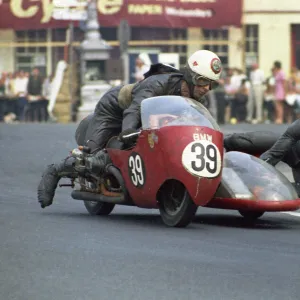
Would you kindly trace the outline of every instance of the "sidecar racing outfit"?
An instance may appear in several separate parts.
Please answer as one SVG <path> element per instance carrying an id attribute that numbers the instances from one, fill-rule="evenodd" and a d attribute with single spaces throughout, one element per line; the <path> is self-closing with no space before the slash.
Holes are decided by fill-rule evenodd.
<path id="1" fill-rule="evenodd" d="M 109 139 L 113 136 L 119 135 L 121 141 L 125 135 L 131 132 L 135 132 L 141 125 L 140 106 L 143 100 L 154 96 L 171 95 L 179 95 L 189 97 L 201 102 L 205 100 L 204 95 L 211 89 L 217 86 L 222 69 L 221 62 L 217 55 L 212 52 L 205 50 L 201 50 L 194 53 L 189 59 L 183 73 L 169 65 L 159 64 L 152 65 L 150 69 L 145 75 L 145 79 L 134 84 L 123 85 L 110 89 L 100 100 L 96 106 L 94 113 L 81 122 L 76 131 L 75 137 L 79 145 L 83 145 L 90 149 L 90 154 L 85 158 L 87 171 L 93 173 L 96 169 L 99 175 L 104 171 L 109 159 L 108 155 L 104 149 Z M 73 157 L 69 157 L 58 164 L 49 165 L 43 174 L 41 181 L 38 187 L 38 200 L 43 208 L 52 204 L 53 199 L 58 182 L 62 176 L 73 176 L 77 172 L 74 167 L 76 162 Z"/>

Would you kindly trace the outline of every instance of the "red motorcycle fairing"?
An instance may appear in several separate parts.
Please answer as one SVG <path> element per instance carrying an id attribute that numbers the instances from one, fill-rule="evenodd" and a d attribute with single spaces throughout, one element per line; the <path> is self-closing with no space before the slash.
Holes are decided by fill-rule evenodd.
<path id="1" fill-rule="evenodd" d="M 159 148 L 155 147 L 151 148 L 148 141 L 148 131 L 143 131 L 139 137 L 136 146 L 132 149 L 128 150 L 108 149 L 107 150 L 114 165 L 119 168 L 124 180 L 128 192 L 136 206 L 146 208 L 158 208 L 156 199 L 156 195 L 159 188 L 165 180 L 167 176 L 165 167 L 164 166 L 164 158 Z"/>
<path id="2" fill-rule="evenodd" d="M 165 166 L 167 170 L 167 175 L 169 179 L 175 179 L 183 183 L 196 205 L 202 206 L 208 203 L 214 195 L 221 181 L 223 153 L 223 134 L 220 132 L 207 127 L 191 126 L 178 127 L 174 126 L 172 127 L 162 127 L 159 133 L 162 143 L 163 153 L 165 157 Z"/>
<path id="3" fill-rule="evenodd" d="M 208 203 L 214 195 L 221 181 L 223 152 L 223 134 L 220 132 L 207 127 L 193 126 L 167 126 L 159 129 L 142 131 L 134 148 L 130 150 L 125 150 L 107 149 L 114 165 L 120 169 L 129 193 L 135 204 L 140 207 L 149 208 L 157 208 L 157 202 L 156 198 L 158 190 L 166 180 L 175 179 L 181 182 L 186 188 L 196 205 L 202 206 Z"/>

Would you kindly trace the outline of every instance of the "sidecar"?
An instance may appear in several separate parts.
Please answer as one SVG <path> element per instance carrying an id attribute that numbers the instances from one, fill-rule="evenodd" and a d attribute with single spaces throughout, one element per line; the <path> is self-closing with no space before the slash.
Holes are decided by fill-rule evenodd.
<path id="1" fill-rule="evenodd" d="M 272 166 L 254 156 L 241 152 L 231 151 L 224 155 L 222 178 L 221 183 L 215 195 L 206 207 L 238 210 L 242 216 L 249 220 L 254 220 L 262 216 L 264 212 L 285 211 L 291 211 L 299 209 L 300 205 L 300 200 L 294 187 L 291 183 L 282 173 Z"/>
<path id="2" fill-rule="evenodd" d="M 234 133 L 225 136 L 224 141 L 225 153 L 224 158 L 223 174 L 222 182 L 218 191 L 213 199 L 208 205 L 208 207 L 213 207 L 238 210 L 245 218 L 253 220 L 258 218 L 268 211 L 292 211 L 300 208 L 300 202 L 298 198 L 298 194 L 293 185 L 287 178 L 292 177 L 293 170 L 291 169 L 287 177 L 278 170 L 258 158 L 263 153 L 272 147 L 280 136 L 279 132 L 265 131 L 254 131 L 256 132 Z M 238 172 L 238 178 L 244 180 L 235 186 L 241 191 L 245 182 L 250 192 L 248 196 L 239 196 L 231 190 L 231 194 L 224 191 L 224 184 L 226 187 L 226 181 L 230 180 L 231 172 Z M 283 161 L 292 167 L 299 162 L 299 145 L 297 144 L 286 156 Z M 244 201 L 249 195 L 256 201 Z M 241 166 L 247 166 L 246 168 Z"/>

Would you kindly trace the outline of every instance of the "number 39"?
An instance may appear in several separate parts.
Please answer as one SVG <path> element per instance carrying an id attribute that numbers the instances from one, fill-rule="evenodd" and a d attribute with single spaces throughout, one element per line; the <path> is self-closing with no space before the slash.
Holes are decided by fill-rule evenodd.
<path id="1" fill-rule="evenodd" d="M 205 167 L 209 173 L 215 173 L 217 169 L 217 151 L 215 146 L 210 144 L 205 147 L 204 146 L 204 145 L 200 143 L 196 143 L 192 145 L 191 150 L 193 152 L 196 154 L 196 160 L 192 161 L 192 167 L 195 171 L 200 172 L 204 170 Z"/>
<path id="2" fill-rule="evenodd" d="M 206 140 L 199 141 L 194 141 L 187 145 L 182 154 L 182 162 L 186 170 L 190 173 L 197 176 L 209 178 L 213 178 L 219 175 L 221 170 L 222 164 L 221 155 L 219 150 L 215 144 L 210 141 Z"/>
<path id="3" fill-rule="evenodd" d="M 136 156 L 130 156 L 129 159 L 129 163 L 128 161 L 129 166 L 132 183 L 136 186 L 142 186 L 144 183 L 144 173 L 142 161 L 141 157 L 138 155 L 134 155 Z"/>

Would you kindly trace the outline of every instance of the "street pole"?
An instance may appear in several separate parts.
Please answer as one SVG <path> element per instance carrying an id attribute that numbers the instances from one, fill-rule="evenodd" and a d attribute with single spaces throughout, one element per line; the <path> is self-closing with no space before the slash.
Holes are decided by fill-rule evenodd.
<path id="1" fill-rule="evenodd" d="M 123 72 L 124 84 L 129 84 L 130 79 L 129 81 L 130 75 L 129 77 L 130 73 L 129 75 L 130 70 L 129 65 L 129 55 L 128 51 L 123 51 L 122 56 Z"/>
<path id="2" fill-rule="evenodd" d="M 123 80 L 124 84 L 128 84 L 130 80 L 129 81 L 130 76 L 129 72 L 130 72 L 129 64 L 129 60 L 128 43 L 131 37 L 131 29 L 127 21 L 128 20 L 121 20 L 120 23 L 118 30 L 118 38 L 120 43 L 120 47 L 121 57 L 123 69 Z"/>
<path id="3" fill-rule="evenodd" d="M 74 58 L 73 48 L 74 30 L 74 26 L 73 22 L 70 22 L 69 27 L 69 85 L 70 105 L 70 121 L 72 122 L 76 121 L 74 117 L 75 113 L 75 106 L 73 94 L 73 74 L 72 70 Z"/>

